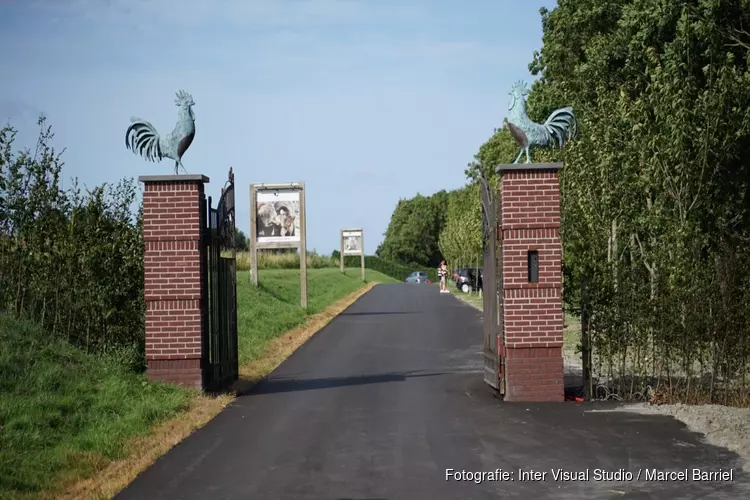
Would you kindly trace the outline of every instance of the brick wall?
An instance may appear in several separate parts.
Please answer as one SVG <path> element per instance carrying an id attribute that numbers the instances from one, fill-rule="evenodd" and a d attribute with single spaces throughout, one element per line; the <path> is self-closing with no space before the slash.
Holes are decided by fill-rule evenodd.
<path id="1" fill-rule="evenodd" d="M 560 200 L 558 176 L 559 164 L 543 165 L 518 165 L 502 166 L 498 168 L 502 176 L 499 212 L 499 225 L 502 232 L 502 262 L 504 307 L 503 330 L 505 385 L 505 400 L 510 401 L 564 401 L 562 346 L 563 342 L 562 281 L 562 247 L 559 233 L 560 219 Z M 528 253 L 531 249 L 538 253 L 538 281 L 529 282 L 528 265 Z"/>
<path id="2" fill-rule="evenodd" d="M 145 186 L 143 201 L 143 227 L 145 247 L 144 268 L 146 315 L 145 321 L 147 374 L 149 378 L 182 385 L 198 389 L 202 388 L 201 356 L 202 352 L 202 320 L 201 293 L 204 276 L 201 266 L 200 241 L 202 200 L 204 191 L 204 183 L 209 180 L 203 176 L 181 175 L 177 176 L 151 176 L 138 178 Z"/>
<path id="3" fill-rule="evenodd" d="M 535 348 L 508 348 L 505 362 L 506 376 L 506 388 L 505 401 L 526 401 L 530 402 L 551 401 L 564 401 L 564 388 L 562 384 L 563 371 L 561 353 L 560 349 L 551 347 L 545 348 L 533 347 Z"/>

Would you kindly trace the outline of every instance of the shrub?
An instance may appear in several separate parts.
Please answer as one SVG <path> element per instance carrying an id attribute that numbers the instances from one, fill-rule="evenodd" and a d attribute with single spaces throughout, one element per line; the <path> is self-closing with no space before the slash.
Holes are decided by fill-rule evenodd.
<path id="1" fill-rule="evenodd" d="M 0 310 L 35 319 L 52 335 L 60 336 L 88 350 L 103 350 L 127 347 L 142 350 L 144 339 L 143 250 L 140 213 L 136 217 L 130 209 L 137 198 L 134 180 L 124 180 L 113 186 L 107 184 L 82 192 L 76 179 L 68 190 L 62 188 L 62 163 L 59 155 L 47 144 L 53 136 L 42 117 L 39 122 L 41 129 L 35 154 L 25 151 L 15 154 L 11 150 L 17 132 L 10 127 L 0 130 Z"/>
<path id="2" fill-rule="evenodd" d="M 267 252 L 262 250 L 258 252 L 258 269 L 298 269 L 300 265 L 300 258 L 299 253 L 294 252 L 276 253 Z M 313 252 L 308 252 L 307 259 L 307 265 L 308 269 L 314 269 L 336 267 L 337 263 L 330 258 Z M 251 266 L 250 256 L 249 252 L 238 252 L 236 256 L 237 270 L 249 270 Z"/>

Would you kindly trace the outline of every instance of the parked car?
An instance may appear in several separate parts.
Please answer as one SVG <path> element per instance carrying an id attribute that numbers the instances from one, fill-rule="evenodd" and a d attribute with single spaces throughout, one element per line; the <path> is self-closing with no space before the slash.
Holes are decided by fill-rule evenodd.
<path id="1" fill-rule="evenodd" d="M 413 272 L 405 279 L 405 283 L 427 283 L 427 284 L 431 283 L 426 272 Z"/>
<path id="2" fill-rule="evenodd" d="M 456 285 L 457 289 L 465 293 L 472 291 L 477 291 L 482 289 L 483 281 L 483 274 L 481 269 L 479 270 L 478 279 L 476 277 L 477 273 L 476 269 L 464 268 L 466 269 L 459 269 L 457 273 Z"/>
<path id="3" fill-rule="evenodd" d="M 451 275 L 452 281 L 457 282 L 459 278 L 460 275 L 469 268 L 457 268 L 452 271 Z"/>

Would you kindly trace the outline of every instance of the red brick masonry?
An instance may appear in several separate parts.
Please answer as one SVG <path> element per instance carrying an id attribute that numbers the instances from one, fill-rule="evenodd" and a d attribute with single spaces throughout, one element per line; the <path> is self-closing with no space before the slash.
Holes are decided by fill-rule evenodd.
<path id="1" fill-rule="evenodd" d="M 200 216 L 205 183 L 209 178 L 199 175 L 146 176 L 138 178 L 145 186 L 143 201 L 143 232 L 145 244 L 144 267 L 146 313 L 145 324 L 147 373 L 150 379 L 164 381 L 198 389 L 202 389 L 201 348 L 202 331 L 201 310 L 201 295 L 203 275 L 201 271 L 200 246 Z"/>
<path id="2" fill-rule="evenodd" d="M 498 168 L 502 176 L 500 199 L 500 228 L 502 232 L 503 258 L 504 328 L 506 401 L 564 401 L 564 391 L 562 346 L 563 342 L 562 283 L 562 250 L 559 232 L 560 220 L 560 195 L 558 173 L 561 164 L 532 164 L 528 165 L 505 165 Z M 538 251 L 538 282 L 528 282 L 528 253 L 531 249 Z"/>

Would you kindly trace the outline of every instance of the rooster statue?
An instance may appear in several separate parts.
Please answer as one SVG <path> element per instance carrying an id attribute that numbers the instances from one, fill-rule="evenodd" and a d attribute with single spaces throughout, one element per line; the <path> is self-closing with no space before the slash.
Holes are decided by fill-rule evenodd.
<path id="1" fill-rule="evenodd" d="M 160 161 L 164 158 L 169 158 L 175 160 L 175 174 L 179 174 L 179 168 L 186 172 L 181 160 L 184 154 L 193 141 L 195 134 L 195 116 L 192 108 L 195 104 L 191 95 L 180 89 L 176 94 L 175 104 L 179 108 L 177 124 L 171 133 L 162 139 L 154 126 L 147 121 L 137 118 L 131 118 L 132 123 L 126 131 L 126 147 L 149 161 Z"/>
<path id="2" fill-rule="evenodd" d="M 534 123 L 527 115 L 525 98 L 528 94 L 528 90 L 524 82 L 518 81 L 512 87 L 509 108 L 510 117 L 504 120 L 504 124 L 508 126 L 511 135 L 519 145 L 521 149 L 514 163 L 518 163 L 524 153 L 526 154 L 526 163 L 531 163 L 529 151 L 530 147 L 535 146 L 548 147 L 557 145 L 561 149 L 567 141 L 575 135 L 576 120 L 571 106 L 555 110 L 543 124 Z"/>

